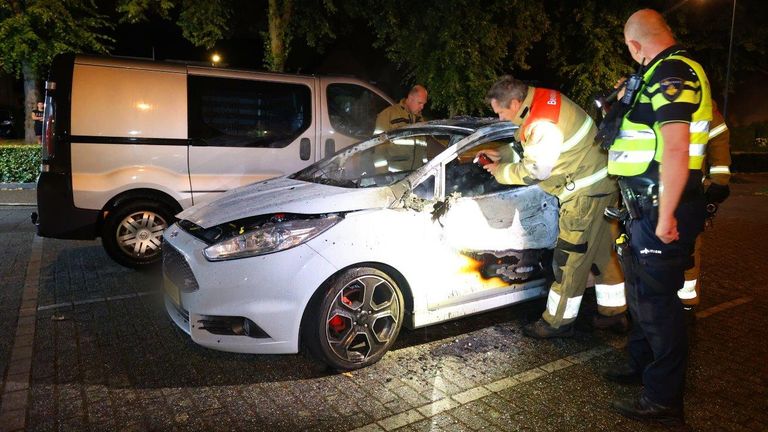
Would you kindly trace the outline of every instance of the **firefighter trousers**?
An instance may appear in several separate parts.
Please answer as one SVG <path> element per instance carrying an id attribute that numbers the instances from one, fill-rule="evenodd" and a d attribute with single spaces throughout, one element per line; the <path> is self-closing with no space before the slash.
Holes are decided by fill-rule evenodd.
<path id="1" fill-rule="evenodd" d="M 703 228 L 704 218 L 703 198 L 680 203 L 675 214 L 678 222 L 679 240 L 665 245 L 655 234 L 657 219 L 654 211 L 643 210 L 641 219 L 629 221 L 627 225 L 629 236 L 629 253 L 622 256 L 629 309 L 634 323 L 628 342 L 629 364 L 634 370 L 642 371 L 643 395 L 653 402 L 670 407 L 682 407 L 688 346 L 685 317 L 677 292 L 683 285 L 685 268 L 690 267 L 696 238 Z"/>
<path id="2" fill-rule="evenodd" d="M 577 316 L 590 271 L 595 275 L 596 287 L 600 286 L 602 295 L 598 295 L 599 299 L 598 309 L 604 315 L 612 315 L 625 311 L 626 307 L 622 274 L 617 261 L 612 253 L 613 238 L 611 223 L 603 214 L 605 207 L 615 206 L 618 199 L 618 192 L 597 196 L 579 195 L 560 205 L 559 234 L 553 257 L 553 265 L 554 281 L 550 289 L 546 308 L 542 316 L 549 325 L 555 328 L 572 323 Z"/>
<path id="3" fill-rule="evenodd" d="M 685 271 L 685 281 L 683 287 L 678 291 L 678 295 L 684 305 L 689 306 L 696 306 L 699 304 L 701 291 L 700 271 L 702 240 L 703 234 L 698 236 L 695 243 L 694 260 L 693 266 Z"/>

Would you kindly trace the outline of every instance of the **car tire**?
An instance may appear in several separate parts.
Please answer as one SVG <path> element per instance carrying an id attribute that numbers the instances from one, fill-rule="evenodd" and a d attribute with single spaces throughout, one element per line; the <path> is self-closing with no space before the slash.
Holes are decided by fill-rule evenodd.
<path id="1" fill-rule="evenodd" d="M 304 345 L 312 357 L 325 363 L 333 369 L 345 371 L 366 367 L 379 361 L 395 341 L 401 328 L 404 314 L 404 303 L 401 291 L 397 283 L 383 271 L 369 267 L 358 267 L 345 270 L 330 280 L 312 301 L 305 319 L 306 327 L 302 335 Z"/>
<path id="2" fill-rule="evenodd" d="M 101 236 L 103 245 L 107 253 L 113 260 L 122 265 L 130 268 L 139 269 L 152 267 L 160 262 L 162 258 L 162 232 L 173 223 L 175 213 L 171 206 L 154 200 L 141 199 L 122 203 L 108 213 L 104 222 Z"/>

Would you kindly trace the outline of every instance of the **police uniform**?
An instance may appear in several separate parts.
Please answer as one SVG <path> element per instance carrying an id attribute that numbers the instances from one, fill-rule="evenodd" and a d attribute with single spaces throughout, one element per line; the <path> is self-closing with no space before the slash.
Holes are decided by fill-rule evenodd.
<path id="1" fill-rule="evenodd" d="M 614 315 L 626 310 L 623 277 L 615 260 L 611 260 L 612 237 L 610 223 L 603 215 L 604 207 L 615 205 L 618 199 L 618 191 L 615 181 L 607 177 L 606 155 L 594 142 L 596 128 L 591 118 L 576 104 L 555 90 L 530 87 L 513 122 L 521 125 L 518 134 L 524 150 L 523 159 L 518 163 L 501 163 L 494 174 L 497 181 L 506 184 L 537 184 L 546 192 L 558 197 L 560 202 L 559 233 L 553 260 L 554 279 L 542 318 L 554 329 L 570 324 L 576 319 L 590 269 L 595 274 L 599 311 L 605 315 Z M 506 155 L 502 154 L 502 160 L 507 160 Z"/>
<path id="2" fill-rule="evenodd" d="M 376 121 L 375 132 L 376 134 L 412 124 L 425 121 L 424 117 L 420 114 L 414 114 L 409 111 L 405 103 L 406 99 L 402 98 L 398 104 L 389 107 L 381 111 L 377 116 Z"/>
<path id="3" fill-rule="evenodd" d="M 644 398 L 663 406 L 682 408 L 687 356 L 687 339 L 683 310 L 677 292 L 683 285 L 685 269 L 691 266 L 695 239 L 703 228 L 705 214 L 701 172 L 712 114 L 710 86 L 702 67 L 679 47 L 673 46 L 663 51 L 646 66 L 638 98 L 623 117 L 618 135 L 610 148 L 608 168 L 610 174 L 620 176 L 619 183 L 624 195 L 637 195 L 636 216 L 625 224 L 629 239 L 628 248 L 620 244 L 629 308 L 635 324 L 628 340 L 629 367 L 642 376 Z M 663 124 L 677 122 L 688 123 L 690 132 L 689 153 L 689 178 L 675 212 L 680 239 L 665 245 L 655 234 L 657 221 L 658 179 L 664 144 L 660 129 Z"/>
<path id="4" fill-rule="evenodd" d="M 708 143 L 706 149 L 706 157 L 702 168 L 704 175 L 705 196 L 709 194 L 713 195 L 711 201 L 719 205 L 728 195 L 728 186 L 731 175 L 729 168 L 731 161 L 729 144 L 730 138 L 729 131 L 721 114 L 715 107 L 713 111 L 713 120 L 710 126 Z M 700 273 L 702 235 L 696 239 L 694 255 L 694 266 L 686 271 L 684 286 L 678 291 L 678 295 L 685 307 L 692 307 L 698 305 L 700 301 L 701 284 L 699 279 Z M 718 190 L 717 194 L 713 193 Z"/>

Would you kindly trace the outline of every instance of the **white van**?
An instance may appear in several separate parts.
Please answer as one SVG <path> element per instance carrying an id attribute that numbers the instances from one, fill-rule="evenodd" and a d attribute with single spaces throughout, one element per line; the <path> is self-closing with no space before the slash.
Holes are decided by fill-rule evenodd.
<path id="1" fill-rule="evenodd" d="M 37 183 L 39 215 L 33 215 L 40 236 L 70 239 L 92 239 L 100 236 L 107 253 L 119 263 L 136 269 L 159 261 L 162 233 L 180 210 L 211 199 L 231 188 L 294 172 L 372 134 L 377 113 L 394 102 L 380 90 L 354 78 L 308 76 L 236 70 L 129 59 L 94 57 L 68 54 L 54 58 L 46 88 L 41 174 Z"/>

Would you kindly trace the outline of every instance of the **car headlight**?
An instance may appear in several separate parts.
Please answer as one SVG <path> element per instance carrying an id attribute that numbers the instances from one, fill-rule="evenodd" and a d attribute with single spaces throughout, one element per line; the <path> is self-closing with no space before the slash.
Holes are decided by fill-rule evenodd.
<path id="1" fill-rule="evenodd" d="M 342 218 L 335 215 L 326 217 L 307 219 L 298 219 L 273 223 L 268 223 L 250 231 L 215 244 L 205 249 L 203 254 L 208 261 L 220 261 L 267 254 L 285 250 L 299 245 L 310 240 L 338 223 Z"/>

